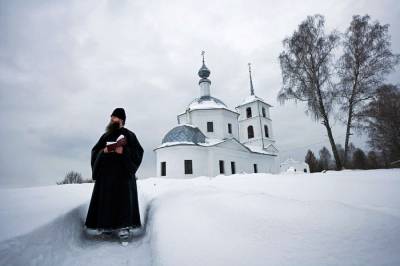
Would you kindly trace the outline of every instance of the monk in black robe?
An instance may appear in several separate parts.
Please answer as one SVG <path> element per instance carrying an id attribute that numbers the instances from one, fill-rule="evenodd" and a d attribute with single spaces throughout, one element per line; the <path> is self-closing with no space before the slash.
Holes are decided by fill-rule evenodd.
<path id="1" fill-rule="evenodd" d="M 111 120 L 104 133 L 92 149 L 91 155 L 92 177 L 95 182 L 85 224 L 88 229 L 96 229 L 101 232 L 119 230 L 119 237 L 127 238 L 129 233 L 129 229 L 141 227 L 141 222 L 139 210 L 137 187 L 135 174 L 141 163 L 144 151 L 138 140 L 133 132 L 124 127 L 126 117 L 124 109 L 120 108 L 116 108 L 111 115 Z M 107 142 L 115 142 L 122 134 L 125 138 L 126 142 L 124 146 L 117 147 L 114 151 L 109 151 L 106 146 Z"/>

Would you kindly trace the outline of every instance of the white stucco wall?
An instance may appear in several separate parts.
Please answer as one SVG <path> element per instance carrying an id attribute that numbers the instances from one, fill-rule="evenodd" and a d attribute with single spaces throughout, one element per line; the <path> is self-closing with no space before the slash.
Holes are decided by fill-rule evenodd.
<path id="1" fill-rule="evenodd" d="M 190 115 L 190 121 L 188 121 L 188 115 L 185 113 L 178 116 L 178 120 L 179 124 L 188 123 L 192 124 L 196 126 L 209 138 L 216 138 L 221 139 L 234 137 L 238 139 L 239 134 L 238 129 L 238 119 L 237 121 L 238 114 L 224 109 L 198 109 L 189 111 Z M 213 126 L 214 132 L 207 132 L 207 122 L 213 122 Z M 228 134 L 228 123 L 232 124 L 232 134 Z"/>
<path id="2" fill-rule="evenodd" d="M 156 151 L 156 170 L 157 176 L 161 176 L 161 162 L 166 161 L 166 177 L 176 178 L 180 178 L 200 176 L 209 176 L 208 167 L 208 149 L 194 145 L 177 145 L 158 149 Z M 192 160 L 193 174 L 184 174 L 184 160 Z"/>
<path id="3" fill-rule="evenodd" d="M 156 154 L 157 168 L 157 176 L 161 176 L 161 162 L 166 161 L 166 177 L 177 178 L 187 178 L 199 176 L 216 176 L 220 174 L 219 165 L 219 160 L 224 160 L 225 175 L 231 175 L 231 161 L 235 162 L 236 173 L 246 172 L 247 173 L 253 173 L 254 171 L 253 164 L 257 164 L 258 173 L 278 173 L 277 157 L 263 154 L 251 153 L 244 148 L 230 142 L 225 142 L 221 145 L 205 147 L 194 145 L 179 145 L 166 147 L 155 150 Z M 184 175 L 184 160 L 192 160 L 193 170 L 193 174 Z"/>

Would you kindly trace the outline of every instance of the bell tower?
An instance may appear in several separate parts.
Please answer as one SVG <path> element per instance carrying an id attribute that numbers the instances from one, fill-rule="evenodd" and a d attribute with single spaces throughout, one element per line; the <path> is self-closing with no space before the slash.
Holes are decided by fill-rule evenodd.
<path id="1" fill-rule="evenodd" d="M 243 144 L 261 149 L 267 151 L 277 153 L 278 151 L 274 145 L 275 142 L 272 127 L 272 121 L 269 110 L 272 106 L 267 103 L 261 98 L 255 95 L 252 76 L 251 64 L 248 63 L 249 78 L 250 84 L 250 95 L 239 105 L 235 108 L 240 114 L 238 119 L 239 127 L 239 141 Z"/>

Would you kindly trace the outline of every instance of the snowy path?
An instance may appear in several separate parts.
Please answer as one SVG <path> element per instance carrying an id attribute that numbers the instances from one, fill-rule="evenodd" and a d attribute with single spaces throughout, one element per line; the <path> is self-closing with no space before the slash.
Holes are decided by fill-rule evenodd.
<path id="1" fill-rule="evenodd" d="M 116 238 L 102 239 L 89 239 L 82 230 L 83 223 L 87 212 L 88 204 L 84 204 L 63 215 L 51 222 L 25 235 L 0 243 L 0 265 L 151 265 L 151 256 L 149 246 L 149 238 L 147 234 L 143 236 L 135 238 L 128 247 L 121 247 Z"/>
<path id="2" fill-rule="evenodd" d="M 4 191 L 0 196 L 0 219 L 7 225 L 0 228 L 0 265 L 152 265 L 173 266 L 186 265 L 197 266 L 244 265 L 248 266 L 267 265 L 400 265 L 400 195 L 398 191 L 400 184 L 400 170 L 381 170 L 377 171 L 347 171 L 313 175 L 279 176 L 259 174 L 253 175 L 240 175 L 212 178 L 200 178 L 185 180 L 152 178 L 138 182 L 140 194 L 141 214 L 146 225 L 144 235 L 136 238 L 126 247 L 120 246 L 116 239 L 97 240 L 89 239 L 81 232 L 86 215 L 92 186 L 57 186 L 37 189 Z M 21 234 L 4 230 L 15 230 L 18 225 L 23 229 Z M 32 219 L 20 219 L 27 210 Z M 32 202 L 25 201 L 15 202 L 16 198 L 32 199 Z M 40 208 L 38 202 L 42 203 L 46 208 Z M 63 197 L 59 195 L 64 190 Z"/>

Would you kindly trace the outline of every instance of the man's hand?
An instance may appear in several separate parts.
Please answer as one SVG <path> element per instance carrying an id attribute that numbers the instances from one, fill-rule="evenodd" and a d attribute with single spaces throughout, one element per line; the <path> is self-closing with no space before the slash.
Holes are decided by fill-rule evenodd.
<path id="1" fill-rule="evenodd" d="M 106 146 L 103 150 L 104 153 L 108 153 L 109 152 Z"/>
<path id="2" fill-rule="evenodd" d="M 121 154 L 123 153 L 123 148 L 124 147 L 120 146 L 116 148 L 115 151 L 116 153 Z"/>

